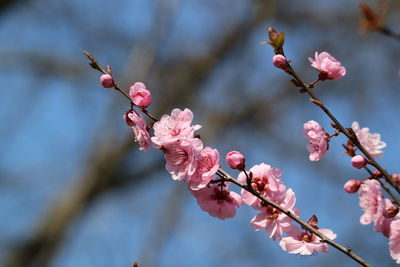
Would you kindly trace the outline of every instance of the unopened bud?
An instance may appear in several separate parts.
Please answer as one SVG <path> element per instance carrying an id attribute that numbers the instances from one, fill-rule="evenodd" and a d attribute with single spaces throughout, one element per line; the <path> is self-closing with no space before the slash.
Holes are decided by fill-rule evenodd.
<path id="1" fill-rule="evenodd" d="M 378 179 L 383 177 L 383 175 L 379 170 L 375 170 L 373 173 L 373 177 Z"/>
<path id="2" fill-rule="evenodd" d="M 103 87 L 107 88 L 111 88 L 114 87 L 114 81 L 111 75 L 107 74 L 103 74 L 100 78 L 100 83 L 101 83 Z"/>
<path id="3" fill-rule="evenodd" d="M 240 152 L 236 151 L 230 151 L 226 156 L 226 161 L 229 166 L 233 169 L 237 169 L 243 171 L 245 168 L 245 158 Z"/>
<path id="4" fill-rule="evenodd" d="M 275 41 L 278 35 L 277 31 L 274 28 L 270 27 L 268 29 L 269 38 L 271 42 L 272 40 L 272 42 Z"/>
<path id="5" fill-rule="evenodd" d="M 394 183 L 395 181 L 397 185 L 400 186 L 400 175 L 398 174 L 392 174 L 391 176 L 394 181 Z"/>
<path id="6" fill-rule="evenodd" d="M 287 60 L 283 55 L 279 54 L 278 54 L 273 57 L 273 63 L 275 66 L 276 67 L 282 69 L 286 71 L 288 68 L 288 64 Z"/>
<path id="7" fill-rule="evenodd" d="M 360 155 L 355 155 L 357 156 L 352 157 L 351 162 L 352 166 L 359 169 L 364 167 L 368 162 L 366 158 L 364 156 Z"/>
<path id="8" fill-rule="evenodd" d="M 399 207 L 395 206 L 389 206 L 391 207 L 387 207 L 383 215 L 385 216 L 383 217 L 389 218 L 393 218 L 397 215 L 399 211 Z"/>
<path id="9" fill-rule="evenodd" d="M 344 190 L 348 193 L 353 193 L 357 192 L 361 185 L 361 181 L 357 180 L 351 180 L 347 181 L 344 185 Z"/>
<path id="10" fill-rule="evenodd" d="M 130 114 L 131 114 L 135 111 L 132 110 L 128 110 L 130 111 L 126 111 L 123 116 L 124 119 L 127 125 L 131 127 L 136 125 L 134 121 L 129 117 L 131 117 Z"/>

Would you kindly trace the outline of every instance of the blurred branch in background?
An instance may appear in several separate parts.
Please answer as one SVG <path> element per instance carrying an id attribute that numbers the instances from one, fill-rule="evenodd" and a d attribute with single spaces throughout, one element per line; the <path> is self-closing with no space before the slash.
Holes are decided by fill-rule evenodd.
<path id="1" fill-rule="evenodd" d="M 105 192 L 113 188 L 125 184 L 116 182 L 119 176 L 120 163 L 134 144 L 130 137 L 126 142 L 120 143 L 115 141 L 99 150 L 99 144 L 95 143 L 92 149 L 92 155 L 88 156 L 94 160 L 87 161 L 86 170 L 78 182 L 64 192 L 62 198 L 55 204 L 44 218 L 42 223 L 33 237 L 22 244 L 10 256 L 6 265 L 10 267 L 25 266 L 48 266 L 61 243 L 64 233 L 79 214 L 85 211 L 89 203 Z M 171 97 L 157 107 L 159 114 L 179 103 L 185 102 L 199 86 L 228 55 L 232 56 L 231 50 L 238 49 L 251 34 L 253 29 L 257 27 L 268 15 L 267 8 L 269 4 L 261 0 L 256 7 L 254 15 L 247 20 L 243 22 L 241 26 L 233 28 L 222 36 L 206 54 L 195 58 L 176 60 L 174 68 L 168 61 L 154 68 L 151 76 L 156 78 L 158 87 L 169 92 Z M 137 183 L 157 168 L 152 164 L 150 168 L 134 175 L 131 182 Z M 166 237 L 160 232 L 159 239 L 155 243 L 155 248 L 160 249 L 163 243 L 162 239 Z M 168 231 L 173 225 L 166 222 L 167 226 L 159 231 Z M 51 65 L 58 62 L 52 62 L 50 57 L 49 64 Z M 50 65 L 45 66 L 41 65 L 41 69 L 45 69 Z M 144 258 L 149 260 L 149 256 L 144 254 Z M 76 71 L 76 75 L 81 75 L 80 71 Z M 135 66 L 142 69 L 143 65 Z M 153 38 L 160 36 L 156 33 Z M 138 59 L 135 64 L 142 62 Z M 158 254 L 151 248 L 152 253 Z M 151 63 L 144 66 L 155 65 Z M 131 65 L 126 71 L 130 71 Z M 115 108 L 115 104 L 109 108 Z M 105 143 L 101 139 L 100 144 Z M 160 162 L 155 162 L 161 166 Z M 170 216 L 166 220 L 171 220 Z M 175 213 L 178 212 L 175 207 Z"/>
<path id="2" fill-rule="evenodd" d="M 7 11 L 11 8 L 18 4 L 25 2 L 27 2 L 30 0 L 0 0 L 0 14 Z"/>
<path id="3" fill-rule="evenodd" d="M 362 17 L 361 20 L 361 31 L 365 32 L 370 31 L 376 31 L 393 38 L 400 40 L 400 33 L 396 33 L 387 26 L 385 22 L 385 17 L 388 11 L 389 7 L 388 1 L 382 1 L 379 6 L 379 9 L 375 12 L 368 4 L 364 3 L 359 5 L 360 12 Z"/>
<path id="4" fill-rule="evenodd" d="M 263 162 L 282 168 L 291 187 L 314 189 L 312 195 L 299 191 L 299 202 L 313 210 L 304 213 L 325 212 L 325 220 L 334 229 L 346 223 L 359 227 L 357 213 L 337 222 L 355 201 L 341 196 L 340 207 L 328 206 L 337 196 L 347 176 L 360 175 L 344 167 L 339 144 L 332 145 L 328 159 L 317 164 L 309 164 L 301 133 L 301 126 L 305 121 L 318 118 L 318 114 L 277 71 L 273 72 L 267 49 L 258 45 L 266 36 L 267 26 L 275 26 L 286 33 L 288 54 L 297 66 L 308 66 L 307 58 L 316 50 L 332 50 L 341 55 L 351 78 L 318 89 L 327 101 L 337 101 L 337 110 L 346 107 L 340 116 L 349 120 L 359 117 L 370 122 L 382 116 L 380 98 L 388 107 L 397 108 L 389 101 L 398 99 L 397 69 L 395 80 L 390 75 L 399 57 L 398 48 L 386 44 L 387 49 L 379 49 L 376 40 L 360 40 L 355 33 L 359 20 L 357 5 L 328 1 L 313 1 L 313 8 L 305 8 L 304 3 L 296 1 L 251 1 L 233 2 L 229 0 L 207 1 L 116 1 L 99 3 L 92 1 L 29 1 L 29 5 L 12 5 L 21 1 L 8 1 L 5 9 L 0 3 L 0 12 L 7 15 L 4 30 L 0 31 L 3 41 L 0 47 L 0 76 L 9 89 L 2 96 L 1 137 L 4 157 L 0 163 L 0 169 L 5 176 L 0 180 L 14 186 L 14 199 L 25 199 L 22 205 L 10 205 L 15 211 L 12 218 L 5 218 L 1 225 L 4 233 L 8 231 L 11 222 L 21 222 L 29 206 L 26 202 L 39 203 L 45 207 L 20 228 L 29 228 L 19 235 L 7 236 L 0 244 L 8 242 L 0 256 L 4 266 L 77 266 L 74 254 L 89 255 L 89 251 L 71 253 L 68 249 L 69 240 L 85 240 L 80 236 L 70 236 L 68 230 L 79 226 L 79 219 L 88 220 L 85 216 L 108 193 L 124 188 L 135 197 L 142 188 L 137 185 L 150 183 L 146 178 L 165 168 L 160 153 L 139 153 L 132 139 L 124 134 L 130 129 L 122 126 L 121 114 L 130 104 L 113 91 L 106 91 L 97 84 L 97 74 L 88 67 L 81 51 L 87 48 L 103 65 L 110 64 L 119 84 L 125 89 L 135 81 L 144 81 L 154 94 L 152 112 L 159 116 L 176 107 L 189 107 L 194 111 L 197 122 L 203 125 L 201 135 L 207 145 L 217 142 L 222 159 L 226 149 L 247 149 L 250 163 Z M 181 194 L 182 184 L 174 186 L 171 180 L 164 203 L 157 205 L 155 219 L 140 231 L 145 237 L 143 243 L 135 236 L 135 246 L 121 258 L 138 261 L 140 266 L 165 266 L 163 253 L 170 244 L 171 232 L 178 238 L 183 235 L 176 227 L 183 215 L 186 194 Z M 242 211 L 247 216 L 231 235 L 243 234 L 243 238 L 233 246 L 226 246 L 219 233 L 216 240 L 196 251 L 206 251 L 205 265 L 209 264 L 210 249 L 215 250 L 214 244 L 219 244 L 214 265 L 258 266 L 272 261 L 269 243 L 263 233 L 247 234 L 251 211 Z M 114 251 L 106 251 L 100 242 L 89 240 L 94 243 L 92 255 L 104 266 L 115 266 L 109 260 L 115 251 L 124 251 L 117 242 L 110 245 Z M 331 261 L 330 254 L 322 260 L 290 258 L 287 265 L 320 266 L 339 265 L 348 259 Z M 370 228 L 350 239 L 352 248 L 370 243 Z M 47 153 L 47 161 L 33 160 L 33 166 L 45 170 L 38 174 L 25 167 L 39 152 Z M 1 213 L 7 204 L 7 187 L 0 187 Z M 41 199 L 31 194 L 46 186 L 52 193 Z M 78 158 L 72 175 L 61 167 Z M 64 120 L 73 110 L 75 129 Z M 375 64 L 366 64 L 361 59 L 377 54 L 377 58 L 370 58 Z M 286 254 L 274 253 L 283 267 Z M 374 250 L 378 259 L 387 254 L 386 250 Z M 381 72 L 387 76 L 376 76 L 375 86 L 370 74 Z M 230 228 L 236 222 L 225 222 L 221 232 Z M 211 223 L 205 213 L 201 222 L 189 222 L 201 224 Z M 374 95 L 383 84 L 387 89 L 384 94 Z M 220 226 L 212 220 L 213 228 L 207 227 L 203 233 Z M 384 127 L 382 120 L 378 119 L 374 128 Z M 311 71 L 303 67 L 305 77 L 311 77 Z M 338 35 L 347 37 L 338 44 Z M 391 123 L 389 132 L 398 132 Z M 54 168 L 60 177 L 52 177 Z M 158 227 L 157 220 L 161 220 L 164 227 Z M 80 142 L 67 142 L 78 137 Z M 26 149 L 31 142 L 38 145 Z M 54 264 L 61 257 L 65 262 Z M 190 248 L 180 248 L 185 254 Z M 188 265 L 194 264 L 191 259 L 187 259 Z M 139 215 L 134 220 L 144 221 Z M 370 246 L 363 253 L 370 253 Z M 100 97 L 101 105 L 95 102 Z M 55 141 L 46 143 L 52 137 Z"/>

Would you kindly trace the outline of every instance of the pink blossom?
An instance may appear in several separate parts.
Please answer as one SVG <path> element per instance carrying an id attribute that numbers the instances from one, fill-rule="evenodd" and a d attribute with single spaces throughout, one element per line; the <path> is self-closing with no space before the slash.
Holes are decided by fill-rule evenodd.
<path id="1" fill-rule="evenodd" d="M 396 260 L 396 263 L 400 263 L 400 219 L 399 219 L 391 222 L 390 226 L 391 230 L 390 238 L 389 240 L 390 254 L 393 259 Z"/>
<path id="2" fill-rule="evenodd" d="M 359 123 L 355 121 L 352 125 L 352 128 L 361 144 L 368 152 L 373 157 L 379 157 L 383 155 L 383 152 L 379 149 L 385 148 L 387 144 L 380 140 L 381 137 L 379 133 L 369 133 L 369 128 L 364 128 L 360 129 Z"/>
<path id="3" fill-rule="evenodd" d="M 356 155 L 351 158 L 351 163 L 353 167 L 360 169 L 364 167 L 368 162 L 368 161 L 364 156 L 360 155 Z"/>
<path id="4" fill-rule="evenodd" d="M 192 194 L 196 198 L 199 205 L 201 209 L 207 212 L 212 216 L 223 220 L 227 218 L 233 218 L 236 214 L 236 209 L 242 204 L 240 196 L 236 193 L 232 191 L 229 191 L 216 184 L 210 184 L 209 186 L 195 191 L 191 190 Z"/>
<path id="5" fill-rule="evenodd" d="M 244 170 L 245 168 L 245 158 L 240 152 L 236 151 L 230 151 L 226 156 L 226 161 L 229 166 L 233 169 Z"/>
<path id="6" fill-rule="evenodd" d="M 188 108 L 183 111 L 179 109 L 175 109 L 171 111 L 171 116 L 163 115 L 160 120 L 153 125 L 154 133 L 155 137 L 152 137 L 152 141 L 157 145 L 161 145 L 165 142 L 172 142 L 181 139 L 188 138 L 192 138 L 194 131 L 199 129 L 202 127 L 199 125 L 191 125 L 193 118 L 193 114 Z"/>
<path id="7" fill-rule="evenodd" d="M 192 175 L 187 178 L 187 183 L 192 190 L 198 190 L 207 186 L 212 179 L 214 175 L 218 170 L 220 166 L 218 162 L 219 162 L 219 154 L 218 150 L 209 147 L 205 147 L 197 156 L 197 166 L 196 170 Z"/>
<path id="8" fill-rule="evenodd" d="M 344 190 L 348 193 L 354 193 L 358 191 L 361 185 L 361 181 L 357 180 L 350 180 L 346 182 L 344 186 Z"/>
<path id="9" fill-rule="evenodd" d="M 375 223 L 374 230 L 377 232 L 381 232 L 384 236 L 389 238 L 390 236 L 390 226 L 392 221 L 399 218 L 395 217 L 396 216 L 398 212 L 398 207 L 393 205 L 390 200 L 385 198 L 382 202 L 383 206 L 382 207 L 383 212 L 381 216 L 379 217 Z"/>
<path id="10" fill-rule="evenodd" d="M 312 63 L 311 66 L 317 69 L 320 73 L 319 78 L 320 80 L 331 79 L 338 79 L 342 77 L 346 74 L 346 68 L 340 65 L 342 64 L 338 61 L 332 56 L 327 52 L 323 52 L 319 54 L 315 51 L 315 59 L 309 57 L 309 61 Z"/>
<path id="11" fill-rule="evenodd" d="M 368 180 L 363 182 L 358 192 L 359 194 L 359 203 L 360 207 L 364 210 L 364 214 L 361 216 L 360 221 L 361 224 L 369 224 L 372 222 L 377 222 L 379 218 L 383 216 L 383 212 L 385 208 L 385 201 L 382 196 L 381 190 L 381 186 L 378 181 L 374 180 Z"/>
<path id="12" fill-rule="evenodd" d="M 114 87 L 114 81 L 111 75 L 109 74 L 104 74 L 102 75 L 101 75 L 100 79 L 100 83 L 101 83 L 103 87 L 108 88 Z"/>
<path id="13" fill-rule="evenodd" d="M 129 94 L 130 97 L 132 102 L 137 106 L 141 108 L 145 108 L 149 106 L 151 104 L 152 98 L 151 93 L 146 89 L 146 85 L 144 83 L 140 82 L 136 82 L 135 84 L 130 87 Z"/>
<path id="14" fill-rule="evenodd" d="M 131 129 L 135 136 L 135 142 L 139 143 L 140 150 L 147 151 L 150 145 L 151 141 L 150 135 L 149 134 L 147 128 L 146 120 L 139 114 L 135 111 L 134 110 L 130 110 L 124 114 L 124 119 L 126 122 L 131 128 Z"/>
<path id="15" fill-rule="evenodd" d="M 377 233 L 378 232 L 382 233 L 385 237 L 389 238 L 390 236 L 390 225 L 393 220 L 394 219 L 388 218 L 386 218 L 382 216 L 382 217 L 379 218 L 375 224 L 374 229 Z"/>
<path id="16" fill-rule="evenodd" d="M 305 137 L 308 141 L 307 148 L 310 153 L 309 159 L 312 161 L 318 161 L 325 155 L 328 148 L 328 143 L 326 138 L 326 134 L 323 128 L 316 122 L 312 120 L 305 123 L 304 122 L 303 129 L 303 133 Z"/>
<path id="17" fill-rule="evenodd" d="M 273 201 L 280 203 L 285 198 L 286 194 L 286 187 L 280 180 L 281 175 L 281 171 L 277 168 L 273 168 L 269 165 L 262 163 L 263 164 L 253 166 L 248 173 L 251 173 L 252 177 L 252 185 L 253 189 L 259 192 L 264 196 L 268 198 Z M 241 193 L 243 202 L 247 205 L 251 205 L 257 209 L 261 209 L 261 201 L 255 196 L 242 188 Z M 246 176 L 244 172 L 241 172 L 238 177 L 238 180 L 242 183 L 246 184 Z"/>
<path id="18" fill-rule="evenodd" d="M 164 153 L 164 157 L 166 161 L 166 169 L 171 173 L 173 180 L 181 180 L 193 175 L 196 170 L 197 166 L 197 158 L 203 148 L 203 144 L 201 140 L 197 138 L 193 138 L 189 139 L 183 139 L 168 143 L 164 143 L 161 148 Z"/>
<path id="19" fill-rule="evenodd" d="M 286 251 L 291 254 L 310 255 L 315 254 L 318 252 L 328 252 L 328 245 L 321 242 L 319 237 L 312 233 L 304 232 L 299 229 L 300 228 L 295 228 L 287 237 L 283 237 L 279 243 L 282 249 Z M 323 229 L 321 228 L 317 230 L 331 239 L 336 238 L 336 235 L 332 231 L 328 229 Z"/>
<path id="20" fill-rule="evenodd" d="M 283 232 L 290 232 L 293 226 L 292 219 L 278 210 L 270 206 L 262 208 L 260 213 L 255 216 L 251 221 L 252 226 L 257 230 L 264 229 L 267 231 L 267 235 L 274 240 L 282 237 Z M 288 189 L 284 201 L 280 205 L 284 208 L 298 215 L 298 211 L 294 207 L 296 200 L 295 195 L 292 189 Z"/>
<path id="21" fill-rule="evenodd" d="M 288 70 L 288 64 L 287 60 L 284 55 L 278 54 L 273 57 L 273 63 L 275 67 L 285 70 L 285 71 Z"/>

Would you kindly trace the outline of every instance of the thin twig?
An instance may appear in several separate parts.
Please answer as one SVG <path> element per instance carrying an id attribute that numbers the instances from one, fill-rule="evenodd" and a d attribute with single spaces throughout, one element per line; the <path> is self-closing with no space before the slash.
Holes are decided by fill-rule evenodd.
<path id="1" fill-rule="evenodd" d="M 371 179 L 374 179 L 378 181 L 383 189 L 389 194 L 392 199 L 392 203 L 396 204 L 396 205 L 400 206 L 400 201 L 390 190 L 379 178 L 374 178 L 374 175 L 372 171 L 366 166 L 364 166 L 364 169 L 371 175 Z"/>
<path id="2" fill-rule="evenodd" d="M 313 233 L 319 237 L 321 241 L 330 245 L 347 255 L 357 262 L 363 266 L 367 266 L 371 267 L 371 265 L 354 253 L 352 251 L 350 248 L 347 248 L 335 242 L 329 238 L 325 235 L 318 231 L 308 223 L 300 219 L 298 216 L 267 198 L 263 196 L 252 188 L 240 182 L 232 177 L 222 169 L 218 169 L 218 173 L 220 177 L 224 178 L 228 181 L 233 183 L 245 190 L 249 192 L 267 204 L 275 208 L 283 213 L 295 221 L 309 231 Z"/>
<path id="3" fill-rule="evenodd" d="M 111 74 L 108 72 L 103 68 L 101 66 L 94 57 L 93 55 L 86 51 L 83 51 L 83 52 L 88 58 L 88 59 L 92 62 L 88 64 L 94 69 L 104 74 Z M 116 90 L 125 96 L 130 102 L 131 100 L 131 99 L 129 95 L 119 86 L 115 80 L 114 81 L 114 89 Z M 159 120 L 150 112 L 146 109 L 144 108 L 140 108 L 141 111 L 145 114 L 151 119 L 155 122 Z M 132 101 L 131 104 L 133 104 Z"/>
<path id="4" fill-rule="evenodd" d="M 400 40 L 400 34 L 396 33 L 390 29 L 386 27 L 384 27 L 378 30 L 377 31 L 387 36 L 394 38 L 398 40 Z"/>
<path id="5" fill-rule="evenodd" d="M 358 147 L 362 153 L 366 156 L 372 165 L 384 175 L 386 181 L 400 194 L 400 189 L 398 185 L 394 182 L 390 175 L 371 155 L 361 144 L 357 139 L 353 137 L 349 131 L 344 127 L 342 125 L 338 120 L 328 109 L 309 87 L 305 84 L 303 80 L 301 79 L 290 65 L 288 62 L 289 69 L 287 72 L 294 78 L 297 83 L 312 99 L 312 103 L 321 103 L 317 105 L 323 110 L 323 111 L 333 122 L 336 126 L 338 130 L 344 134 L 348 139 L 352 141 L 354 145 Z"/>
<path id="6" fill-rule="evenodd" d="M 258 192 L 254 190 L 251 186 L 251 177 L 248 176 L 246 172 L 245 173 L 248 181 L 250 181 L 250 185 L 245 185 L 241 183 L 237 180 L 233 178 L 223 170 L 219 169 L 217 173 L 220 177 L 226 181 L 231 182 L 242 188 L 246 190 L 269 205 L 273 206 L 275 208 L 291 218 L 295 221 L 301 225 L 306 229 L 318 236 L 321 240 L 321 242 L 324 242 L 334 247 L 340 251 L 344 253 L 363 266 L 368 267 L 373 267 L 360 257 L 352 252 L 351 248 L 347 248 L 335 242 L 320 232 L 314 229 L 311 225 L 306 222 L 302 220 L 296 215 L 272 201 L 267 199 Z M 98 63 L 91 54 L 85 51 L 83 52 L 89 59 L 91 61 L 90 66 L 95 69 L 105 74 L 108 74 Z M 146 110 L 145 109 L 141 109 L 145 114 L 155 121 L 159 121 L 156 117 Z M 130 97 L 119 87 L 115 81 L 115 89 L 116 89 L 130 100 Z"/>

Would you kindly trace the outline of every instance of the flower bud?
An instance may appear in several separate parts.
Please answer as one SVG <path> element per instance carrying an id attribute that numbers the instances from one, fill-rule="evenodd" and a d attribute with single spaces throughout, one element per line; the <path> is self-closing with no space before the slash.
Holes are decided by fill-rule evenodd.
<path id="1" fill-rule="evenodd" d="M 392 174 L 391 176 L 394 182 L 396 182 L 397 185 L 400 186 L 400 175 L 398 174 Z"/>
<path id="2" fill-rule="evenodd" d="M 103 87 L 107 88 L 111 88 L 114 87 L 114 83 L 115 84 L 113 79 L 111 75 L 109 74 L 103 74 L 100 78 L 100 83 L 101 83 Z"/>
<path id="3" fill-rule="evenodd" d="M 375 170 L 373 173 L 373 177 L 377 179 L 384 177 L 383 176 L 383 175 L 379 170 Z"/>
<path id="4" fill-rule="evenodd" d="M 277 31 L 274 28 L 270 27 L 268 29 L 268 33 L 270 41 L 273 41 L 271 42 L 275 41 L 278 35 Z"/>
<path id="5" fill-rule="evenodd" d="M 149 106 L 150 105 L 152 101 L 152 97 L 150 92 L 146 89 L 146 85 L 144 83 L 140 82 L 136 82 L 135 84 L 130 87 L 130 89 L 129 94 L 132 102 L 137 106 L 141 108 L 145 108 Z"/>
<path id="6" fill-rule="evenodd" d="M 245 168 L 245 158 L 240 152 L 236 151 L 230 151 L 226 156 L 226 161 L 229 166 L 233 169 L 237 169 L 243 171 Z"/>
<path id="7" fill-rule="evenodd" d="M 359 169 L 364 167 L 368 162 L 366 158 L 364 156 L 360 155 L 355 155 L 357 156 L 352 157 L 351 162 L 352 166 Z"/>
<path id="8" fill-rule="evenodd" d="M 128 126 L 132 127 L 136 125 L 134 121 L 130 118 L 131 116 L 129 115 L 135 111 L 132 110 L 128 110 L 130 111 L 126 111 L 123 116 L 123 117 L 125 121 Z"/>
<path id="9" fill-rule="evenodd" d="M 347 181 L 344 185 L 344 190 L 348 193 L 353 193 L 357 192 L 360 187 L 361 183 L 361 181 L 357 180 L 351 180 Z"/>
<path id="10" fill-rule="evenodd" d="M 399 207 L 395 206 L 390 206 L 388 207 L 387 207 L 383 214 L 385 218 L 393 218 L 397 215 L 399 211 Z"/>
<path id="11" fill-rule="evenodd" d="M 282 69 L 286 71 L 288 68 L 288 63 L 286 59 L 283 55 L 279 54 L 278 54 L 273 57 L 273 64 L 278 68 Z"/>

